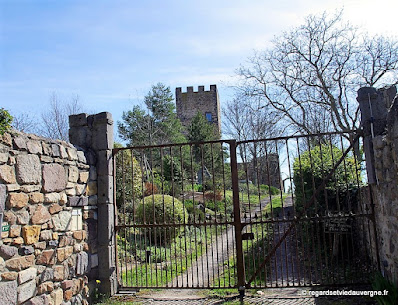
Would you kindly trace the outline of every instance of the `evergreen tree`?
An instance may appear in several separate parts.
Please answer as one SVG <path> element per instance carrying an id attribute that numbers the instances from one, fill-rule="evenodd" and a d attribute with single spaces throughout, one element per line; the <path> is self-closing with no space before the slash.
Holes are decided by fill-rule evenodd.
<path id="1" fill-rule="evenodd" d="M 134 146 L 155 145 L 184 142 L 185 138 L 182 133 L 182 126 L 176 115 L 174 101 L 170 88 L 161 83 L 152 86 L 152 87 L 144 99 L 146 110 L 139 106 L 134 106 L 133 109 L 123 113 L 122 118 L 123 122 L 118 122 L 118 129 L 122 139 L 129 141 L 129 145 Z"/>

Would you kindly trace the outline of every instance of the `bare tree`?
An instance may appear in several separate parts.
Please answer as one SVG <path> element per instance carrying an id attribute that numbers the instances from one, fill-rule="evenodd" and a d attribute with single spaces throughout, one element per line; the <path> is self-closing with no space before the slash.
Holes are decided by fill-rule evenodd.
<path id="1" fill-rule="evenodd" d="M 250 99 L 244 96 L 236 96 L 234 100 L 226 103 L 222 110 L 224 119 L 223 124 L 224 134 L 240 141 L 244 141 L 256 139 L 263 139 L 275 137 L 283 133 L 279 124 L 280 115 L 271 109 L 262 106 L 262 100 L 258 97 L 250 98 Z M 264 156 L 267 154 L 274 152 L 275 148 L 273 144 L 266 146 L 261 141 L 254 143 L 244 143 L 238 146 L 240 158 L 245 162 L 247 162 L 262 155 Z"/>
<path id="2" fill-rule="evenodd" d="M 12 124 L 13 128 L 22 132 L 29 133 L 38 133 L 38 122 L 37 118 L 34 117 L 27 113 L 19 113 L 15 115 L 13 115 L 13 120 Z"/>
<path id="3" fill-rule="evenodd" d="M 76 114 L 82 112 L 82 107 L 80 104 L 80 100 L 78 95 L 73 95 L 69 101 L 63 101 L 59 99 L 58 95 L 54 92 L 50 98 L 50 106 L 48 110 L 42 113 L 41 117 L 42 119 L 42 124 L 39 131 L 41 135 L 54 139 L 58 139 L 68 141 L 69 137 L 69 115 Z"/>
<path id="4" fill-rule="evenodd" d="M 359 127 L 359 112 L 358 105 L 355 99 L 357 90 L 362 86 L 379 86 L 398 83 L 398 42 L 381 36 L 377 37 L 370 37 L 362 33 L 356 28 L 342 20 L 342 10 L 331 16 L 325 14 L 307 17 L 303 25 L 275 38 L 273 42 L 273 48 L 256 53 L 249 60 L 249 64 L 238 69 L 237 73 L 241 78 L 241 82 L 237 87 L 238 92 L 250 98 L 261 98 L 263 107 L 272 109 L 282 115 L 285 120 L 285 125 L 296 131 L 303 133 L 316 133 L 333 130 L 342 131 L 348 131 Z"/>

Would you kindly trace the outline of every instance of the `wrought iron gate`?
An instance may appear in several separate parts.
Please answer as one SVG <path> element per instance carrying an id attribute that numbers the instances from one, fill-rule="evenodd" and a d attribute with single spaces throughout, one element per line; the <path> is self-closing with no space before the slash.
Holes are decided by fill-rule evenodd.
<path id="1" fill-rule="evenodd" d="M 328 133 L 315 135 L 287 137 L 236 142 L 231 140 L 114 149 L 115 203 L 118 211 L 116 229 L 117 270 L 120 288 L 248 288 L 350 284 L 367 282 L 378 254 L 375 238 L 373 206 L 366 181 L 360 138 L 353 133 Z"/>

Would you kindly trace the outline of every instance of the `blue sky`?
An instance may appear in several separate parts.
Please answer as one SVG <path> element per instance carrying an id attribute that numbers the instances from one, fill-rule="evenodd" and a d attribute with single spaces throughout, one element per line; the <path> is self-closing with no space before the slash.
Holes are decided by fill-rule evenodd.
<path id="1" fill-rule="evenodd" d="M 15 114 L 25 112 L 38 116 L 47 105 L 51 94 L 55 92 L 63 99 L 69 99 L 73 94 L 78 94 L 83 105 L 90 112 L 110 111 L 115 120 L 120 120 L 122 112 L 139 103 L 152 85 L 161 82 L 171 87 L 172 92 L 178 87 L 205 85 L 207 91 L 210 84 L 217 84 L 222 102 L 232 98 L 232 91 L 228 86 L 234 83 L 234 71 L 256 50 L 266 48 L 273 37 L 301 23 L 306 15 L 345 7 L 345 17 L 353 23 L 367 28 L 370 32 L 398 36 L 394 15 L 398 10 L 398 5 L 392 0 L 369 1 L 345 0 L 297 0 L 263 1 L 257 0 L 241 1 L 235 0 L 171 1 L 134 1 L 14 0 L 0 0 L 0 105 Z"/>

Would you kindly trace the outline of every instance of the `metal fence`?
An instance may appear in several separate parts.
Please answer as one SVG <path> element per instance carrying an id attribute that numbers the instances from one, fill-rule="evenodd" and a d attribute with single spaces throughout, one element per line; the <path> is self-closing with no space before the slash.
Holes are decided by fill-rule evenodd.
<path id="1" fill-rule="evenodd" d="M 223 288 L 276 287 L 359 283 L 367 282 L 373 265 L 370 259 L 378 254 L 368 252 L 375 236 L 372 203 L 364 196 L 366 181 L 360 138 L 351 133 L 330 133 L 238 142 L 231 140 L 114 149 L 115 201 L 117 208 L 117 271 L 121 288 Z"/>

